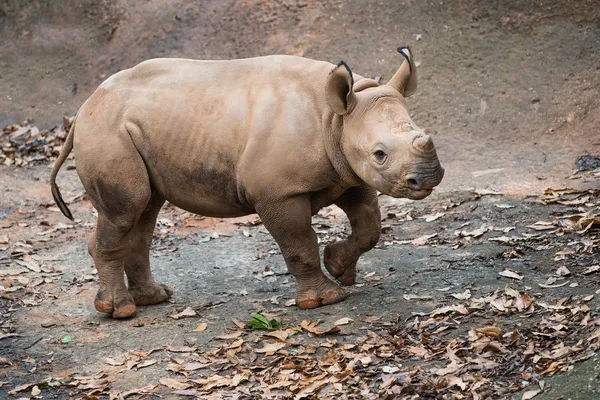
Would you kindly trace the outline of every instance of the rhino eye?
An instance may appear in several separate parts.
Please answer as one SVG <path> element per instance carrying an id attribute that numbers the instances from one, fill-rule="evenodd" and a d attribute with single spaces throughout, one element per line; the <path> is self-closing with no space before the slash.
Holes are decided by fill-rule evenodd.
<path id="1" fill-rule="evenodd" d="M 383 163 L 385 160 L 387 156 L 387 155 L 384 151 L 380 150 L 378 150 L 373 153 L 375 158 L 378 163 Z"/>

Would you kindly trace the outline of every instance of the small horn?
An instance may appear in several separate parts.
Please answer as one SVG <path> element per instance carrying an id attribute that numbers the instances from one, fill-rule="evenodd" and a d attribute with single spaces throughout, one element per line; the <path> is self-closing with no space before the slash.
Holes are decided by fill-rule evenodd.
<path id="1" fill-rule="evenodd" d="M 413 146 L 416 150 L 420 152 L 427 153 L 434 151 L 434 145 L 432 140 L 430 136 L 428 135 L 418 135 L 413 141 Z"/>

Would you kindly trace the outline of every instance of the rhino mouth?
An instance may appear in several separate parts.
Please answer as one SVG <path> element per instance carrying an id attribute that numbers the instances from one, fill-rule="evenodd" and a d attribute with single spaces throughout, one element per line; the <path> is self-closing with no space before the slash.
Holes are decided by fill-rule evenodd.
<path id="1" fill-rule="evenodd" d="M 412 200 L 420 200 L 425 198 L 429 196 L 433 191 L 433 189 L 423 189 L 417 190 L 409 189 L 408 194 L 407 192 L 406 197 Z"/>

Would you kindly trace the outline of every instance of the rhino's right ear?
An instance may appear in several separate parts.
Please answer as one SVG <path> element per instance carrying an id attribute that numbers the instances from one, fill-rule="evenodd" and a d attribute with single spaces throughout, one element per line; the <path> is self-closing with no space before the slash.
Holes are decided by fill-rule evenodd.
<path id="1" fill-rule="evenodd" d="M 415 93 L 417 88 L 417 72 L 412 53 L 409 47 L 399 47 L 397 50 L 405 59 L 398 70 L 390 80 L 387 85 L 392 87 L 405 97 L 408 97 Z"/>
<path id="2" fill-rule="evenodd" d="M 339 115 L 343 115 L 347 113 L 353 108 L 356 98 L 353 89 L 354 82 L 352 72 L 348 66 L 344 61 L 341 61 L 331 72 L 328 77 L 325 90 L 327 103 L 334 112 Z"/>

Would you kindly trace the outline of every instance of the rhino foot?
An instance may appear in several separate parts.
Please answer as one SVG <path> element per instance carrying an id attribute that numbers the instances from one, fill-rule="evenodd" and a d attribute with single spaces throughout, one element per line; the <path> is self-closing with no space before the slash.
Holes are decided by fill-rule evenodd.
<path id="1" fill-rule="evenodd" d="M 111 293 L 107 290 L 100 289 L 97 294 L 94 303 L 96 310 L 103 313 L 111 314 L 113 318 L 128 318 L 134 316 L 136 313 L 136 306 L 131 296 L 128 292 L 124 293 Z"/>
<path id="2" fill-rule="evenodd" d="M 325 305 L 336 303 L 344 300 L 347 296 L 343 289 L 333 282 L 326 278 L 326 279 L 322 284 L 317 286 L 317 290 L 313 287 L 304 290 L 299 287 L 297 290 L 296 299 L 296 303 L 300 309 L 310 309 Z"/>
<path id="3" fill-rule="evenodd" d="M 157 304 L 163 302 L 171 298 L 173 291 L 166 285 L 153 282 L 143 286 L 130 287 L 129 292 L 137 306 Z"/>
<path id="4" fill-rule="evenodd" d="M 326 246 L 324 252 L 324 264 L 329 273 L 343 285 L 349 286 L 354 284 L 356 280 L 356 264 L 360 254 L 356 255 L 349 246 L 348 242 L 344 240 Z"/>

